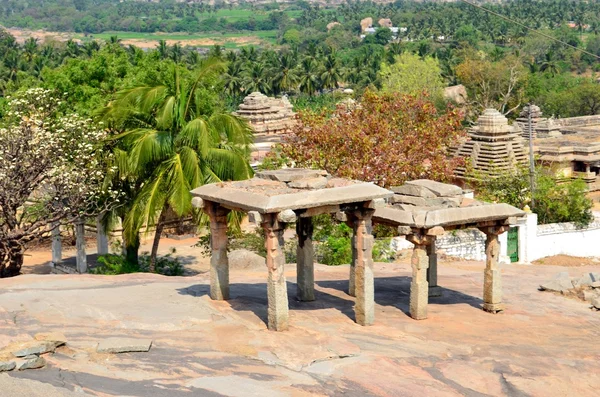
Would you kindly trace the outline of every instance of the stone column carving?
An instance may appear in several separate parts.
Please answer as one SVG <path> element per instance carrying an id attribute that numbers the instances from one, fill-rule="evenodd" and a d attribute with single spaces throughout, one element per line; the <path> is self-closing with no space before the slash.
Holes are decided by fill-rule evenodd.
<path id="1" fill-rule="evenodd" d="M 355 309 L 355 318 L 357 323 L 361 325 L 373 325 L 375 314 L 373 265 L 372 252 L 374 239 L 372 235 L 372 216 L 375 210 L 367 209 L 354 211 L 352 215 L 353 223 L 353 248 L 354 290 L 356 298 Z M 352 272 L 350 281 L 352 284 Z"/>
<path id="2" fill-rule="evenodd" d="M 313 234 L 313 225 L 312 218 L 308 217 L 306 218 L 298 218 L 296 222 L 296 232 L 298 240 L 297 253 L 297 298 L 301 301 L 315 301 L 314 286 L 314 251 L 312 238 Z"/>
<path id="3" fill-rule="evenodd" d="M 284 245 L 283 233 L 284 231 L 284 224 L 277 221 L 277 214 L 265 214 L 262 226 L 265 232 L 266 260 L 268 271 L 267 291 L 268 295 L 268 327 L 270 330 L 281 331 L 287 330 L 289 325 L 289 311 L 286 280 L 284 272 L 285 257 L 283 249 Z"/>
<path id="4" fill-rule="evenodd" d="M 98 255 L 107 255 L 109 252 L 109 243 L 107 234 L 105 229 L 101 221 L 102 215 L 99 215 L 96 219 L 96 226 L 97 232 L 96 236 L 97 244 L 97 251 Z"/>
<path id="5" fill-rule="evenodd" d="M 78 218 L 75 223 L 76 245 L 76 269 L 78 273 L 87 273 L 87 260 L 85 238 L 85 220 L 82 218 Z"/>
<path id="6" fill-rule="evenodd" d="M 57 223 L 52 225 L 53 228 L 51 233 L 52 239 L 52 264 L 53 266 L 62 262 L 62 245 L 60 228 L 60 224 Z"/>
<path id="7" fill-rule="evenodd" d="M 427 318 L 427 309 L 429 293 L 429 284 L 427 280 L 427 275 L 429 266 L 428 247 L 433 242 L 433 237 L 427 235 L 422 231 L 407 236 L 407 240 L 414 244 L 413 252 L 411 260 L 412 273 L 412 277 L 410 293 L 410 301 L 409 308 L 410 314 L 413 319 L 421 320 Z"/>
<path id="8" fill-rule="evenodd" d="M 499 312 L 503 310 L 502 297 L 502 291 L 501 272 L 498 266 L 498 262 L 500 247 L 498 236 L 506 231 L 507 227 L 502 226 L 500 227 L 488 227 L 480 228 L 481 231 L 486 234 L 485 248 L 486 256 L 486 268 L 484 272 L 484 289 L 483 293 L 484 301 L 483 309 L 488 312 L 495 313 Z"/>
<path id="9" fill-rule="evenodd" d="M 230 295 L 229 276 L 229 266 L 227 250 L 228 239 L 227 234 L 227 216 L 230 211 L 216 203 L 206 203 L 205 210 L 210 219 L 211 241 L 210 281 L 210 295 L 212 300 L 228 300 Z"/>
<path id="10" fill-rule="evenodd" d="M 355 231 L 357 218 L 352 212 L 349 211 L 345 213 L 346 220 L 345 222 L 354 232 L 351 238 L 352 263 L 350 263 L 349 276 L 349 282 L 348 295 L 355 297 L 356 295 L 356 289 L 355 285 L 356 277 L 355 267 L 357 262 L 356 237 Z"/>
<path id="11" fill-rule="evenodd" d="M 433 238 L 431 244 L 427 246 L 427 252 L 429 259 L 429 266 L 427 270 L 427 280 L 429 287 L 429 297 L 437 297 L 441 296 L 441 288 L 438 284 L 438 259 L 436 251 L 436 242 Z"/>

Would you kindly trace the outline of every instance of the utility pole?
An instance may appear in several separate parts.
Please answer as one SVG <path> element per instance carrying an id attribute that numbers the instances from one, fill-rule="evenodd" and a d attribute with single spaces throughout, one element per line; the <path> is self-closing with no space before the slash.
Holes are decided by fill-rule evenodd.
<path id="1" fill-rule="evenodd" d="M 528 106 L 528 130 L 529 150 L 530 182 L 531 208 L 533 209 L 535 204 L 534 200 L 535 178 L 535 169 L 533 147 L 533 129 L 532 114 L 533 104 L 530 102 Z"/>

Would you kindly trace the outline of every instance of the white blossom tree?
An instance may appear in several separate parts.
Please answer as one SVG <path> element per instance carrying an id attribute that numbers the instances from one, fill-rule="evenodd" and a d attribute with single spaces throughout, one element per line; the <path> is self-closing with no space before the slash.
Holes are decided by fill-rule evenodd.
<path id="1" fill-rule="evenodd" d="M 41 237 L 60 225 L 73 222 L 77 219 L 96 215 L 118 204 L 120 194 L 112 188 L 107 177 L 114 169 L 108 168 L 103 149 L 105 133 L 99 126 L 74 114 L 65 115 L 59 112 L 61 101 L 49 91 L 42 89 L 31 89 L 9 101 L 8 110 L 0 130 L 0 277 L 7 277 L 19 274 L 23 261 L 23 256 L 28 243 Z"/>

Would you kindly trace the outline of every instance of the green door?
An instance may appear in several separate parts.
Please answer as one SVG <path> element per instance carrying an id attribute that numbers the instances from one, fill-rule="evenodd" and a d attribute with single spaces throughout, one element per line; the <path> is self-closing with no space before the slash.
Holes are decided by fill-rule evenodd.
<path id="1" fill-rule="evenodd" d="M 518 252 L 518 227 L 511 227 L 508 232 L 507 241 L 507 254 L 510 258 L 512 264 L 519 261 Z"/>

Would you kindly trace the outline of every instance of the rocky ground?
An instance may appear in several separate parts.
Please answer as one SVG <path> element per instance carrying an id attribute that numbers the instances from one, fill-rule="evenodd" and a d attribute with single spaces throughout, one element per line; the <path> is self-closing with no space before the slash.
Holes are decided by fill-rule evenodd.
<path id="1" fill-rule="evenodd" d="M 45 368 L 0 373 L 0 396 L 84 395 L 109 396 L 367 396 L 489 396 L 596 396 L 600 387 L 600 312 L 592 311 L 586 302 L 538 290 L 539 286 L 567 268 L 558 266 L 504 266 L 503 271 L 506 311 L 495 316 L 481 311 L 483 264 L 476 262 L 441 262 L 439 282 L 444 287 L 443 297 L 431 299 L 428 320 L 416 321 L 407 316 L 411 268 L 408 263 L 376 264 L 376 325 L 362 328 L 353 322 L 353 298 L 346 294 L 348 267 L 316 266 L 317 301 L 308 303 L 294 301 L 295 271 L 292 265 L 287 270 L 290 304 L 290 331 L 279 333 L 266 330 L 266 270 L 256 266 L 237 266 L 231 273 L 231 301 L 215 302 L 208 299 L 208 264 L 188 242 L 173 242 L 179 250 L 196 276 L 170 278 L 153 275 L 95 276 L 30 274 L 0 281 L 0 351 L 12 343 L 30 341 L 40 332 L 63 334 L 67 343 L 44 355 Z M 148 352 L 114 354 L 98 352 L 98 343 L 111 344 L 114 338 L 126 338 L 153 343 Z M 43 274 L 45 266 L 35 265 L 47 254 L 35 252 L 26 270 Z M 577 268 L 577 273 L 600 272 L 600 264 Z"/>

